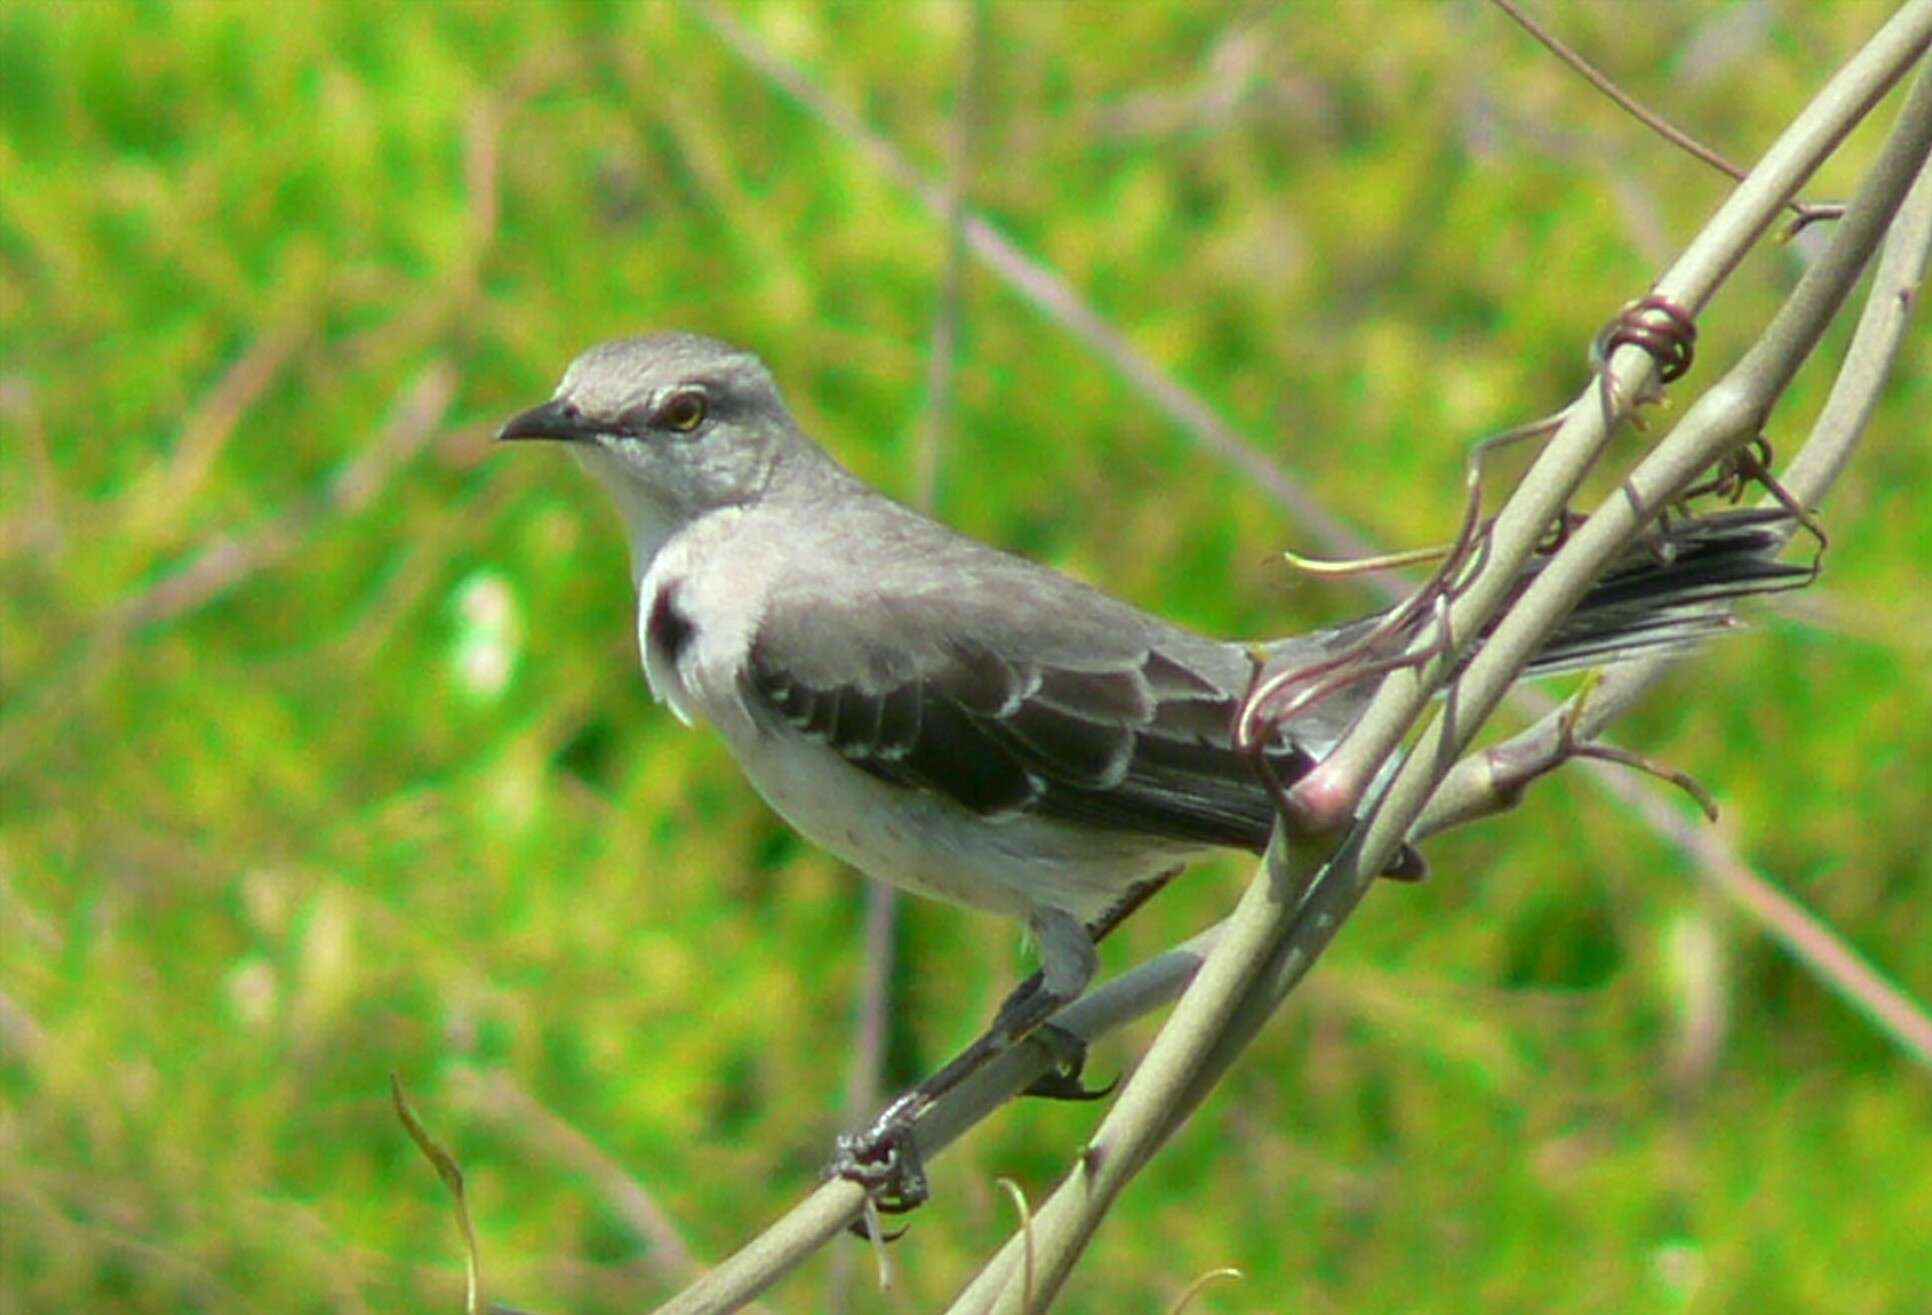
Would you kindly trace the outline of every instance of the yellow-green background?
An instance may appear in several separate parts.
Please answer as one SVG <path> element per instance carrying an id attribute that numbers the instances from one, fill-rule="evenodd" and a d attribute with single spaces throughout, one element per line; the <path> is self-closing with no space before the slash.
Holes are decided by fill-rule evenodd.
<path id="1" fill-rule="evenodd" d="M 0 1310 L 453 1311 L 460 1254 L 444 1193 L 387 1108 L 393 1069 L 468 1171 L 492 1295 L 539 1312 L 636 1310 L 668 1292 L 607 1189 L 564 1150 L 560 1120 L 650 1188 L 701 1258 L 717 1259 L 811 1185 L 841 1113 L 860 961 L 861 885 L 774 821 L 715 743 L 652 706 L 635 666 L 626 567 L 608 508 L 558 452 L 490 450 L 493 423 L 541 397 L 583 345 L 645 327 L 702 328 L 765 353 L 806 425 L 871 480 L 910 495 L 946 234 L 851 142 L 815 121 L 673 4 L 144 4 L 0 2 Z M 1379 891 L 1250 1057 L 1123 1201 L 1064 1303 L 1069 1312 L 1157 1311 L 1211 1267 L 1245 1270 L 1194 1307 L 1214 1311 L 1916 1311 L 1932 1296 L 1932 1092 L 1926 1073 L 1701 886 L 1689 864 L 1579 778 L 1544 784 L 1519 812 L 1431 845 L 1432 882 Z M 987 12 L 971 195 L 1021 244 L 1377 543 L 1414 545 L 1450 532 L 1464 445 L 1575 393 L 1589 336 L 1709 214 L 1724 184 L 1638 130 L 1481 4 L 996 3 Z M 1919 995 L 1932 994 L 1926 569 L 1932 555 L 1923 334 L 1829 511 L 1827 578 L 1797 608 L 1687 666 L 1618 734 L 1710 785 L 1738 850 Z M 936 501 L 945 519 L 1207 629 L 1257 635 L 1343 618 L 1369 598 L 1294 580 L 1272 554 L 1309 536 L 981 266 L 957 307 L 964 345 Z M 1756 154 L 1889 7 L 1787 3 L 1538 6 L 1632 89 L 1742 160 Z M 747 3 L 735 11 L 772 46 L 935 175 L 945 169 L 972 10 L 963 5 Z M 998 1176 L 1043 1194 L 1098 1112 L 1031 1102 L 1002 1113 L 937 1168 L 937 1199 L 897 1247 L 899 1295 L 855 1288 L 853 1310 L 930 1309 L 1013 1222 Z M 1026 961 L 1010 926 L 927 905 L 905 909 L 889 1081 L 907 1080 L 969 1036 Z M 1766 246 L 1706 318 L 1698 380 L 1723 368 L 1795 278 L 1800 253 Z M 1210 921 L 1239 887 L 1233 864 L 1195 872 L 1108 947 L 1116 967 Z M 425 435 L 364 501 L 331 501 L 332 479 L 392 433 Z M 168 591 L 221 543 L 242 544 L 238 578 L 183 609 Z M 824 1259 L 773 1294 L 778 1310 L 825 1309 Z M 1813 370 L 1773 426 L 1787 447 L 1820 399 Z M 1100 1074 L 1129 1064 L 1146 1031 L 1096 1053 Z"/>

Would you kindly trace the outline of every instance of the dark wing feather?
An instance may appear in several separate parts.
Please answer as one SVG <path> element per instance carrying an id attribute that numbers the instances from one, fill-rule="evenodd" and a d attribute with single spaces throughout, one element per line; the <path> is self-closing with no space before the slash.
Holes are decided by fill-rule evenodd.
<path id="1" fill-rule="evenodd" d="M 853 765 L 882 780 L 940 795 L 981 816 L 1039 815 L 1101 830 L 1261 851 L 1274 821 L 1271 802 L 1250 764 L 1229 747 L 1235 693 L 1150 643 L 1111 656 L 1078 655 L 1059 661 L 1015 659 L 974 638 L 922 634 L 917 618 L 859 635 L 819 616 L 768 618 L 751 643 L 742 681 L 748 706 L 839 752 Z M 1285 745 L 1271 757 L 1284 781 L 1296 778 L 1311 760 Z M 1029 650 L 1064 651 L 1067 646 L 1035 641 Z M 1231 657 L 1225 649 L 1212 653 L 1225 668 Z M 888 632 L 900 646 L 885 647 Z"/>

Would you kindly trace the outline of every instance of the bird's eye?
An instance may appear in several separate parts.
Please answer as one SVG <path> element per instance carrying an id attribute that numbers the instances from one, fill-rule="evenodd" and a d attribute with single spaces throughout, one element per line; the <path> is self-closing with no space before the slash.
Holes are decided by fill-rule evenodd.
<path id="1" fill-rule="evenodd" d="M 661 405 L 654 418 L 656 424 L 664 428 L 683 433 L 693 432 L 704 420 L 707 413 L 706 397 L 702 392 L 693 389 L 676 392 Z"/>

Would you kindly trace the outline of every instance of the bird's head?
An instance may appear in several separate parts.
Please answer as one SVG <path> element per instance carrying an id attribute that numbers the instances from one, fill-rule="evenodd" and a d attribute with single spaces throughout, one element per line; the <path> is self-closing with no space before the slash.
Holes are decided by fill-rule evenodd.
<path id="1" fill-rule="evenodd" d="M 498 431 L 498 439 L 564 441 L 613 496 L 627 526 L 635 564 L 640 574 L 665 540 L 685 524 L 719 509 L 750 504 L 766 494 L 776 474 L 794 457 L 818 451 L 798 429 L 780 397 L 770 372 L 754 354 L 716 340 L 687 333 L 662 333 L 616 340 L 590 348 L 571 363 L 551 400 L 511 417 Z"/>

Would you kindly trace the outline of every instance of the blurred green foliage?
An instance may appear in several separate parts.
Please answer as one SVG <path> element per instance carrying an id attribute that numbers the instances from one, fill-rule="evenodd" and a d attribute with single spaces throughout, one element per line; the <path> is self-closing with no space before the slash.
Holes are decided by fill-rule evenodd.
<path id="1" fill-rule="evenodd" d="M 841 1114 L 860 960 L 860 883 L 776 823 L 715 743 L 652 707 L 635 666 L 626 568 L 609 509 L 555 453 L 491 453 L 487 434 L 593 340 L 655 326 L 710 330 L 764 352 L 806 424 L 869 479 L 908 494 L 947 237 L 921 206 L 675 5 L 7 3 L 0 6 L 0 1299 L 5 1311 L 457 1309 L 460 1253 L 444 1193 L 388 1107 L 391 1069 L 468 1172 L 491 1295 L 537 1311 L 632 1311 L 669 1291 L 652 1251 L 567 1129 L 649 1187 L 701 1259 L 719 1258 L 811 1185 Z M 1927 1074 L 1711 894 L 1686 862 L 1579 779 L 1564 777 L 1512 815 L 1431 845 L 1432 882 L 1378 892 L 1276 1027 L 1123 1202 L 1065 1301 L 1067 1311 L 1157 1311 L 1211 1267 L 1247 1273 L 1196 1298 L 1196 1311 L 1923 1310 L 1932 1185 Z M 995 4 L 974 94 L 973 201 L 1352 523 L 1391 546 L 1444 538 L 1468 441 L 1551 408 L 1583 383 L 1582 345 L 1714 206 L 1724 184 L 1637 129 L 1480 4 L 1205 5 Z M 1738 849 L 1922 997 L 1932 993 L 1928 864 L 1928 346 L 1917 336 L 1863 455 L 1832 502 L 1827 580 L 1790 611 L 1689 665 L 1619 736 L 1710 784 Z M 1318 547 L 985 268 L 973 269 L 959 310 L 964 342 L 937 495 L 943 517 L 1204 628 L 1257 635 L 1338 619 L 1369 604 L 1356 590 L 1294 580 L 1273 550 Z M 1652 104 L 1748 161 L 1880 18 L 1884 5 L 1557 3 L 1547 18 Z M 947 161 L 973 12 L 966 4 L 769 3 L 737 11 L 762 38 L 937 176 Z M 937 1166 L 937 1199 L 898 1246 L 899 1296 L 855 1279 L 853 1310 L 929 1309 L 1011 1225 L 999 1175 L 1042 1194 L 1094 1121 L 1090 1107 L 1011 1108 Z M 904 909 L 889 1081 L 908 1080 L 969 1036 L 1026 961 L 1012 928 L 944 908 Z M 1757 253 L 1705 322 L 1699 380 L 1732 357 L 1796 277 L 1804 244 Z M 1196 871 L 1107 947 L 1117 968 L 1212 920 L 1239 887 L 1233 864 Z M 829 1264 L 824 1257 L 774 1294 L 777 1309 L 823 1310 Z M 1828 375 L 1813 368 L 1772 431 L 1795 440 Z M 1096 1072 L 1128 1065 L 1146 1030 L 1097 1054 Z"/>

